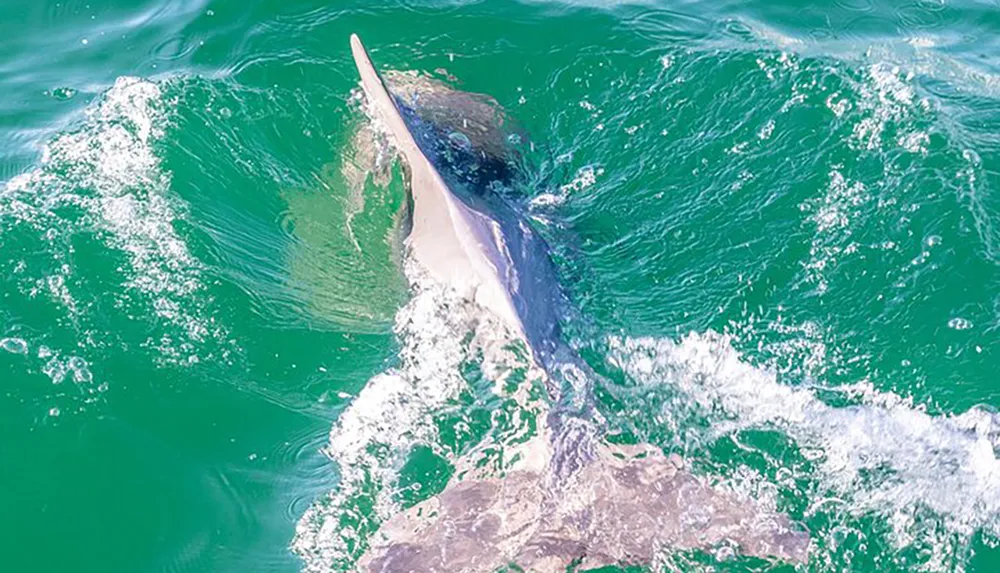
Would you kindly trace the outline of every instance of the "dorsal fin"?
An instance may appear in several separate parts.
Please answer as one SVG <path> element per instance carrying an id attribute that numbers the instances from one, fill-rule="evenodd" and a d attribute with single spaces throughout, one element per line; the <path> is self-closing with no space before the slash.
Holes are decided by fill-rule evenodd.
<path id="1" fill-rule="evenodd" d="M 411 164 L 416 160 L 428 161 L 417 145 L 394 100 L 381 77 L 373 65 L 360 39 L 355 33 L 350 37 L 352 52 L 362 83 L 363 88 L 372 104 L 376 113 L 393 136 L 401 152 Z"/>

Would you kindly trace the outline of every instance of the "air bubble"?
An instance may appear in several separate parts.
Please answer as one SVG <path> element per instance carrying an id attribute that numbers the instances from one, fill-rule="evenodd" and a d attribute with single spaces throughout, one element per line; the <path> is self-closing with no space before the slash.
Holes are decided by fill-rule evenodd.
<path id="1" fill-rule="evenodd" d="M 472 144 L 469 138 L 464 134 L 460 132 L 453 132 L 449 134 L 448 138 L 452 145 L 460 149 L 467 151 L 472 148 Z"/>
<path id="2" fill-rule="evenodd" d="M 955 330 L 966 330 L 972 328 L 973 326 L 972 322 L 964 318 L 960 317 L 956 317 L 949 320 L 948 325 L 951 328 Z"/>
<path id="3" fill-rule="evenodd" d="M 77 94 L 77 90 L 69 87 L 61 87 L 53 89 L 49 92 L 51 96 L 55 99 L 60 101 L 64 101 L 68 100 L 72 98 Z"/>
<path id="4" fill-rule="evenodd" d="M 52 358 L 42 369 L 42 372 L 48 376 L 53 384 L 61 384 L 67 374 L 65 366 L 56 358 Z"/>
<path id="5" fill-rule="evenodd" d="M 26 341 L 18 338 L 3 338 L 0 342 L 0 348 L 8 353 L 26 355 L 28 352 L 28 345 Z"/>
<path id="6" fill-rule="evenodd" d="M 73 381 L 78 384 L 91 382 L 93 378 L 92 374 L 89 369 L 87 363 L 84 359 L 77 357 L 71 357 L 67 364 L 67 368 L 73 372 Z"/>

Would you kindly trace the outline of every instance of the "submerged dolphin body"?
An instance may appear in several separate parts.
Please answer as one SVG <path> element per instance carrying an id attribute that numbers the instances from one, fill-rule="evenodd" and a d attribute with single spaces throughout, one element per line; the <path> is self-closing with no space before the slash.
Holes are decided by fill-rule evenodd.
<path id="1" fill-rule="evenodd" d="M 810 539 L 783 516 L 710 486 L 684 470 L 682 461 L 652 446 L 616 446 L 601 440 L 585 412 L 557 405 L 539 416 L 537 433 L 510 454 L 519 461 L 501 476 L 462 472 L 439 494 L 389 519 L 369 541 L 370 546 L 355 567 L 368 573 L 491 572 L 513 565 L 527 571 L 556 572 L 575 564 L 585 568 L 650 563 L 660 548 L 703 549 L 734 546 L 744 554 L 798 561 L 805 560 Z M 593 375 L 560 340 L 556 306 L 559 294 L 554 271 L 543 241 L 509 210 L 493 210 L 488 199 L 457 195 L 429 155 L 434 155 L 425 136 L 414 131 L 407 121 L 407 110 L 390 94 L 357 36 L 351 36 L 351 46 L 364 91 L 406 165 L 412 202 L 412 227 L 406 242 L 411 258 L 435 280 L 449 286 L 497 317 L 530 348 L 533 360 L 554 378 L 567 367 Z M 557 402 L 562 397 L 559 387 L 549 387 L 549 395 Z"/>

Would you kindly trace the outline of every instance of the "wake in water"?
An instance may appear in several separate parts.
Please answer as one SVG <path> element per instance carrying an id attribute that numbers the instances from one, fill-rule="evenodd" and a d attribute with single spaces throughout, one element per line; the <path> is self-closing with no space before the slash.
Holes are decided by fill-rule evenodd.
<path id="1" fill-rule="evenodd" d="M 204 306 L 197 294 L 204 289 L 201 279 L 202 265 L 191 253 L 174 226 L 183 218 L 184 206 L 169 189 L 170 179 L 154 149 L 169 119 L 159 84 L 136 78 L 122 77 L 87 111 L 87 121 L 79 129 L 57 137 L 43 148 L 42 166 L 10 180 L 3 191 L 1 208 L 7 233 L 25 232 L 29 229 L 43 234 L 50 247 L 50 275 L 40 278 L 25 276 L 22 281 L 31 297 L 44 293 L 64 306 L 73 320 L 84 319 L 85 307 L 93 302 L 79 300 L 71 286 L 76 278 L 72 263 L 74 236 L 96 233 L 109 247 L 126 255 L 124 290 L 137 296 L 139 304 L 148 305 L 155 315 L 178 329 L 176 342 L 166 333 L 163 338 L 146 340 L 148 346 L 159 349 L 166 360 L 197 362 L 196 345 L 210 338 L 224 336 L 224 331 L 190 305 Z"/>
<path id="2" fill-rule="evenodd" d="M 704 334 L 693 333 L 678 341 L 660 338 L 609 338 L 607 346 L 609 363 L 622 370 L 635 385 L 626 391 L 656 404 L 653 415 L 661 426 L 677 429 L 671 441 L 689 448 L 731 440 L 734 445 L 768 461 L 761 470 L 777 481 L 779 493 L 804 499 L 803 515 L 821 549 L 814 560 L 817 570 L 838 569 L 860 560 L 887 566 L 937 571 L 963 570 L 970 546 L 980 534 L 995 540 L 1000 533 L 1000 463 L 995 454 L 1000 445 L 1000 423 L 995 414 L 977 407 L 959 415 L 934 416 L 897 395 L 878 391 L 865 383 L 836 387 L 791 387 L 779 382 L 773 372 L 749 365 L 731 345 L 728 338 L 710 331 Z M 753 439 L 753 432 L 775 432 L 787 438 L 777 447 Z M 863 522 L 882 523 L 875 529 L 886 538 L 865 540 L 859 528 Z M 757 485 L 743 484 L 745 488 L 761 487 L 764 478 L 756 476 Z"/>
<path id="3" fill-rule="evenodd" d="M 779 383 L 774 374 L 746 363 L 725 337 L 712 333 L 690 335 L 679 341 L 654 338 L 609 338 L 607 359 L 636 385 L 622 392 L 645 396 L 637 407 L 648 412 L 655 394 L 654 420 L 663 427 L 679 429 L 661 448 L 692 451 L 726 440 L 766 461 L 763 467 L 724 470 L 729 477 L 714 482 L 737 498 L 751 497 L 764 508 L 788 507 L 788 497 L 794 498 L 814 538 L 808 570 L 840 570 L 862 561 L 897 568 L 937 571 L 963 570 L 970 544 L 980 535 L 1000 536 L 1000 466 L 994 453 L 1000 445 L 1000 427 L 994 414 L 977 408 L 956 416 L 933 416 L 896 395 L 858 385 L 836 388 L 795 388 Z M 461 540 L 462 527 L 479 528 L 472 547 L 452 546 L 453 558 L 471 550 L 487 562 L 496 545 L 488 540 L 492 526 L 514 546 L 537 516 L 529 508 L 545 507 L 531 472 L 540 472 L 547 438 L 536 433 L 532 420 L 548 411 L 537 370 L 515 386 L 509 382 L 531 372 L 499 325 L 479 322 L 480 310 L 437 289 L 419 292 L 400 315 L 396 326 L 403 342 L 401 368 L 375 377 L 332 430 L 327 452 L 342 470 L 342 486 L 308 511 L 299 524 L 294 548 L 305 558 L 307 572 L 350 569 L 381 526 L 385 535 L 437 536 L 414 511 L 392 516 L 432 491 L 406 496 L 400 483 L 410 453 L 419 445 L 433 448 L 467 484 L 457 491 L 483 503 L 477 522 L 464 525 L 459 518 L 469 499 L 444 497 L 433 506 L 442 516 L 454 512 L 449 538 Z M 700 518 L 664 505 L 655 513 L 682 519 L 674 524 L 642 522 L 657 498 L 635 489 L 637 523 L 603 522 L 599 509 L 590 514 L 607 536 L 602 543 L 617 546 L 626 532 L 644 531 L 670 541 L 656 544 L 658 570 L 701 568 L 684 547 L 704 547 L 705 539 L 685 543 L 679 536 Z M 678 457 L 664 458 L 658 449 L 639 452 L 622 448 L 617 454 L 626 473 L 633 455 L 652 456 L 644 465 L 649 485 L 661 491 L 684 465 Z M 467 428 L 506 387 L 508 404 L 487 433 L 454 442 L 440 421 Z M 566 495 L 570 505 L 616 498 L 623 486 L 583 472 L 578 477 L 585 490 Z M 613 565 L 643 552 L 634 546 L 627 555 L 601 549 L 601 539 L 590 541 L 591 557 L 581 564 L 586 567 Z M 459 374 L 473 363 L 507 381 L 498 383 L 484 376 L 475 389 Z M 753 432 L 776 432 L 791 441 L 755 443 Z M 708 495 L 693 482 L 687 497 L 691 507 L 719 506 L 707 499 L 694 504 L 691 495 Z M 713 549 L 714 559 L 731 560 L 735 550 L 724 543 Z M 416 564 L 418 555 L 399 550 L 389 557 Z M 488 476 L 506 476 L 506 489 L 496 490 Z M 467 458 L 460 457 L 461 445 L 473 444 L 482 439 Z M 866 539 L 860 528 L 873 528 L 884 539 Z M 695 456 L 692 463 L 711 469 L 711 460 Z M 563 570 L 537 562 L 532 570 Z M 476 407 L 461 398 L 474 391 Z M 818 396 L 840 396 L 835 406 Z M 754 552 L 746 538 L 740 550 Z"/>
<path id="4" fill-rule="evenodd" d="M 654 560 L 662 546 L 677 549 L 715 547 L 715 551 L 804 558 L 807 540 L 782 517 L 731 489 L 712 488 L 686 471 L 678 455 L 666 456 L 656 447 L 595 443 L 591 458 L 607 464 L 586 463 L 564 483 L 551 483 L 552 437 L 542 419 L 550 413 L 545 388 L 547 374 L 533 365 L 518 337 L 483 309 L 423 275 L 419 267 L 409 263 L 407 271 L 416 288 L 412 300 L 397 314 L 396 331 L 402 343 L 399 366 L 372 379 L 332 429 L 326 452 L 341 470 L 341 485 L 307 511 L 299 523 L 293 547 L 305 560 L 307 571 L 386 570 L 446 571 L 471 567 L 484 572 L 513 562 L 532 571 L 563 571 L 571 562 L 594 567 Z M 401 513 L 404 507 L 435 492 L 421 492 L 418 483 L 403 485 L 413 450 L 422 446 L 451 466 L 451 485 L 444 493 Z M 476 417 L 489 415 L 476 430 Z M 581 427 L 584 435 L 595 430 Z"/>
<path id="5" fill-rule="evenodd" d="M 0 348 L 26 357 L 28 370 L 42 371 L 56 388 L 72 380 L 81 397 L 71 408 L 81 410 L 108 389 L 108 384 L 94 380 L 91 363 L 106 347 L 137 342 L 151 353 L 161 365 L 190 365 L 208 358 L 227 360 L 231 349 L 226 330 L 213 318 L 203 276 L 205 267 L 192 253 L 176 226 L 186 218 L 186 205 L 170 188 L 171 174 L 163 167 L 157 146 L 171 120 L 171 104 L 162 84 L 134 77 L 121 77 L 86 110 L 86 118 L 72 130 L 58 135 L 43 146 L 40 165 L 8 181 L 0 191 L 0 233 L 8 263 L 11 294 L 23 298 L 36 308 L 46 308 L 65 332 L 43 338 L 8 333 Z M 124 315 L 126 325 L 143 316 L 162 326 L 153 337 L 147 329 L 128 334 L 107 328 L 108 315 Z M 70 409 L 65 404 L 52 406 L 48 413 L 53 416 Z M 54 389 L 53 403 L 73 393 Z"/>

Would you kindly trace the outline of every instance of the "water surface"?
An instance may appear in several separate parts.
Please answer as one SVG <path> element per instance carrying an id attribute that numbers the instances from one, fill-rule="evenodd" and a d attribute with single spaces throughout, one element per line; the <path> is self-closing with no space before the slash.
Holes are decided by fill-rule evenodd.
<path id="1" fill-rule="evenodd" d="M 323 516 L 336 515 L 343 468 L 323 454 L 348 408 L 367 384 L 391 377 L 421 381 L 418 411 L 403 408 L 394 434 L 370 438 L 416 452 L 383 477 L 402 491 L 387 502 L 407 504 L 406 491 L 439 489 L 449 474 L 447 458 L 489 427 L 492 408 L 465 365 L 470 348 L 439 345 L 432 330 L 462 328 L 431 306 L 397 314 L 409 298 L 391 239 L 404 195 L 399 171 L 388 185 L 353 194 L 341 171 L 359 120 L 347 34 L 360 33 L 376 61 L 390 69 L 426 71 L 497 99 L 534 140 L 520 202 L 550 244 L 574 309 L 567 318 L 567 335 L 608 382 L 599 389 L 600 407 L 620 440 L 646 440 L 690 459 L 696 471 L 771 504 L 809 526 L 817 545 L 806 571 L 995 571 L 1000 504 L 998 346 L 1000 211 L 1000 7 L 994 2 L 880 2 L 854 0 L 804 8 L 795 3 L 591 2 L 229 2 L 8 2 L 0 10 L 0 269 L 0 492 L 0 568 L 12 571 L 322 571 L 344 567 Z M 433 351 L 452 362 L 456 376 L 423 377 L 409 356 Z M 664 567 L 709 571 L 726 554 L 665 554 Z M 376 525 L 383 507 L 362 490 L 358 519 Z M 782 569 L 782 565 L 736 559 L 720 566 L 732 570 Z M 470 427 L 468 434 L 417 429 Z"/>

